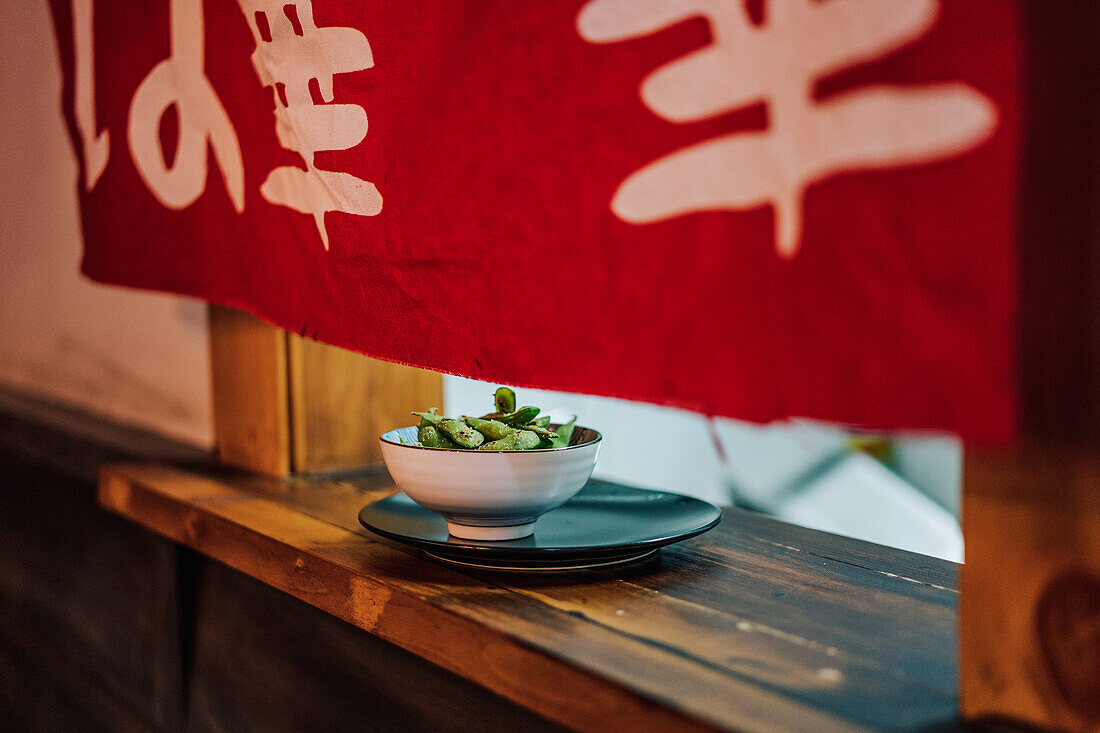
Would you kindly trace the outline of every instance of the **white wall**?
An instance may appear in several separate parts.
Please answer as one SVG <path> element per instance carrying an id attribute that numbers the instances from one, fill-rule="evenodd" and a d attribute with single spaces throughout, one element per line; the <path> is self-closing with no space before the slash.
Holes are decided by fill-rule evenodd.
<path id="1" fill-rule="evenodd" d="M 0 3 L 0 190 L 0 384 L 59 400 L 205 447 L 212 444 L 212 424 L 204 306 L 196 302 L 168 296 L 144 294 L 94 284 L 79 275 L 81 241 L 76 195 L 77 164 L 61 114 L 61 74 L 46 0 L 6 0 Z"/>

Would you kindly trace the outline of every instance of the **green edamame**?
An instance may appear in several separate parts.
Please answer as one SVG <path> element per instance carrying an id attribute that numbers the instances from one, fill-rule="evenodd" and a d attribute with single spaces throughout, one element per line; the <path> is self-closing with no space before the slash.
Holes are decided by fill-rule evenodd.
<path id="1" fill-rule="evenodd" d="M 440 422 L 438 426 L 441 432 L 447 436 L 459 446 L 465 448 L 476 448 L 485 442 L 485 437 L 479 432 L 462 421 L 454 418 L 443 418 Z"/>
<path id="2" fill-rule="evenodd" d="M 463 416 L 463 419 L 468 425 L 484 435 L 488 440 L 498 440 L 518 431 L 520 429 L 505 424 L 496 420 L 488 420 L 479 418 Z"/>
<path id="3" fill-rule="evenodd" d="M 478 450 L 487 451 L 504 451 L 527 450 L 537 447 L 540 443 L 540 439 L 534 432 L 527 430 L 519 430 L 500 439 L 485 443 L 479 446 Z"/>
<path id="4" fill-rule="evenodd" d="M 436 408 L 432 408 L 431 410 L 424 412 L 413 412 L 412 414 L 421 418 L 420 427 L 427 425 L 432 425 L 438 427 L 444 418 L 444 417 L 436 413 Z"/>
<path id="5" fill-rule="evenodd" d="M 502 451 L 563 448 L 569 445 L 576 417 L 556 429 L 550 429 L 550 415 L 540 415 L 540 408 L 533 406 L 516 407 L 516 395 L 509 387 L 499 387 L 494 394 L 495 411 L 479 418 L 464 416 L 460 419 L 450 418 L 440 414 L 437 408 L 411 413 L 420 418 L 417 446 L 469 450 Z"/>
<path id="6" fill-rule="evenodd" d="M 509 414 L 505 414 L 498 418 L 500 422 L 517 427 L 524 426 L 533 420 L 540 413 L 540 408 L 532 406 L 524 406 Z"/>
<path id="7" fill-rule="evenodd" d="M 514 391 L 507 387 L 499 387 L 494 394 L 494 401 L 497 413 L 507 414 L 516 411 L 516 396 Z"/>
<path id="8" fill-rule="evenodd" d="M 441 433 L 437 427 L 431 424 L 421 425 L 418 431 L 418 439 L 422 446 L 440 448 L 457 449 L 459 446 L 447 436 Z"/>

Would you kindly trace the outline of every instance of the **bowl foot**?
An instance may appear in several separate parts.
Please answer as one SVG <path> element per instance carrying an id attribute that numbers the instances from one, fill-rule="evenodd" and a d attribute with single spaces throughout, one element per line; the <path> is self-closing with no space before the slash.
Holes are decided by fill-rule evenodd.
<path id="1" fill-rule="evenodd" d="M 450 535 L 462 539 L 489 541 L 498 541 L 519 539 L 527 537 L 534 533 L 535 521 L 522 524 L 499 526 L 478 526 L 458 523 L 447 520 L 447 525 Z"/>

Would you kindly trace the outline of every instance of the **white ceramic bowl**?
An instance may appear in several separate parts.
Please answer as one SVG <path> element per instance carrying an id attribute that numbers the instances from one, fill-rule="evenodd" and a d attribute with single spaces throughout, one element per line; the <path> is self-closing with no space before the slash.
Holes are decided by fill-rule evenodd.
<path id="1" fill-rule="evenodd" d="M 382 454 L 390 474 L 401 489 L 418 504 L 445 517 L 450 534 L 459 538 L 477 540 L 511 540 L 532 535 L 537 517 L 564 503 L 586 484 L 595 466 L 602 438 L 597 431 L 577 426 L 570 445 L 563 448 L 496 452 L 431 448 L 401 443 L 417 441 L 417 427 L 407 427 L 389 431 L 381 436 Z"/>

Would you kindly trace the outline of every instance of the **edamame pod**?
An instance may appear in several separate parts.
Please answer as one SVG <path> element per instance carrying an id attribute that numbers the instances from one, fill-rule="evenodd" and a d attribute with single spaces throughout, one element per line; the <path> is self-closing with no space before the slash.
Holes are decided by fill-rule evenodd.
<path id="1" fill-rule="evenodd" d="M 443 418 L 440 422 L 438 426 L 442 433 L 446 435 L 460 447 L 465 448 L 476 448 L 485 442 L 485 437 L 479 432 L 462 421 L 451 418 Z"/>
<path id="2" fill-rule="evenodd" d="M 524 429 L 533 432 L 541 438 L 550 439 L 557 437 L 557 433 L 546 428 L 533 424 L 528 424 L 522 428 Z"/>
<path id="3" fill-rule="evenodd" d="M 436 408 L 433 408 L 426 412 L 412 412 L 412 414 L 421 418 L 420 426 L 431 425 L 438 427 L 444 418 L 443 416 L 436 414 Z"/>
<path id="4" fill-rule="evenodd" d="M 504 451 L 525 450 L 536 448 L 540 443 L 540 439 L 534 432 L 527 430 L 520 430 L 501 439 L 482 444 L 478 449 L 484 451 Z"/>
<path id="5" fill-rule="evenodd" d="M 509 426 L 499 421 L 464 416 L 463 419 L 468 425 L 481 433 L 489 440 L 498 440 L 503 438 L 510 434 L 517 432 L 519 428 Z"/>
<path id="6" fill-rule="evenodd" d="M 541 409 L 532 405 L 515 408 L 516 400 L 514 391 L 506 387 L 499 387 L 494 394 L 495 411 L 479 418 L 464 416 L 460 419 L 445 417 L 434 407 L 425 412 L 412 412 L 421 419 L 418 428 L 418 445 L 452 449 L 480 449 L 488 451 L 526 450 L 542 448 L 562 448 L 569 445 L 576 418 L 551 431 L 549 414 L 540 416 Z"/>
<path id="7" fill-rule="evenodd" d="M 499 418 L 500 422 L 517 427 L 525 425 L 535 419 L 540 412 L 540 408 L 532 406 L 524 406 L 514 412 Z"/>
<path id="8" fill-rule="evenodd" d="M 556 431 L 557 437 L 551 439 L 554 448 L 563 448 L 569 445 L 575 428 L 576 416 L 574 415 L 570 421 L 558 427 Z"/>
<path id="9" fill-rule="evenodd" d="M 516 396 L 513 390 L 507 387 L 500 387 L 495 391 L 494 398 L 495 406 L 498 413 L 506 414 L 516 411 Z"/>
<path id="10" fill-rule="evenodd" d="M 457 449 L 458 445 L 447 436 L 441 433 L 437 427 L 433 425 L 427 424 L 420 427 L 418 431 L 418 440 L 422 445 L 427 447 Z"/>

